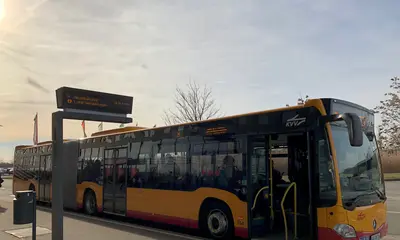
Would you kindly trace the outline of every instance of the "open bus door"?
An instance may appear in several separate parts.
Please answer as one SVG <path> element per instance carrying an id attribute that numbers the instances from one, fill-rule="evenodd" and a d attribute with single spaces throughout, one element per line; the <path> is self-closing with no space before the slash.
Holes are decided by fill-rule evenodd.
<path id="1" fill-rule="evenodd" d="M 249 239 L 263 236 L 273 227 L 273 211 L 271 211 L 270 204 L 271 199 L 269 197 L 270 193 L 269 184 L 269 158 L 268 154 L 269 144 L 269 139 L 267 135 L 258 135 L 254 136 L 249 136 L 247 140 L 247 179 L 248 195 L 247 199 L 248 205 L 248 221 Z"/>
<path id="2" fill-rule="evenodd" d="M 314 137 L 313 132 L 272 135 L 261 135 L 248 137 L 247 146 L 247 156 L 248 215 L 249 237 L 261 239 L 291 239 L 295 238 L 304 239 L 315 239 L 317 230 L 316 211 L 314 198 L 315 186 L 314 176 L 319 175 L 315 172 L 314 161 L 315 150 Z M 287 179 L 280 179 L 275 176 L 280 172 L 274 169 L 273 159 L 286 160 L 288 165 Z M 299 167 L 297 161 L 301 161 L 303 167 Z M 282 153 L 282 149 L 285 149 L 286 153 Z M 300 157 L 299 152 L 303 153 Z M 280 145 L 279 149 L 276 145 Z M 305 192 L 308 196 L 304 196 Z"/>

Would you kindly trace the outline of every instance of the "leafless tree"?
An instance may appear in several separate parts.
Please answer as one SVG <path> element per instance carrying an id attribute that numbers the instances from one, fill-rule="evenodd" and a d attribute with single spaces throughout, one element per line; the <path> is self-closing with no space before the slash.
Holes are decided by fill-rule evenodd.
<path id="1" fill-rule="evenodd" d="M 181 123 L 199 121 L 208 119 L 219 116 L 220 110 L 216 105 L 214 98 L 212 96 L 212 90 L 204 84 L 204 87 L 200 87 L 196 82 L 192 80 L 186 85 L 187 89 L 183 89 L 177 86 L 174 100 L 175 106 L 174 110 L 169 109 L 164 111 L 163 119 L 166 125 L 178 124 Z"/>
<path id="2" fill-rule="evenodd" d="M 381 148 L 390 152 L 400 149 L 400 77 L 392 77 L 390 87 L 391 91 L 385 94 L 386 99 L 380 102 L 380 104 L 374 109 L 381 114 L 382 123 L 379 127 L 379 137 Z"/>
<path id="3" fill-rule="evenodd" d="M 309 99 L 309 97 L 307 94 L 304 99 L 301 95 L 297 100 L 297 105 L 302 105 L 306 103 Z M 287 104 L 284 106 L 288 107 L 291 105 Z"/>

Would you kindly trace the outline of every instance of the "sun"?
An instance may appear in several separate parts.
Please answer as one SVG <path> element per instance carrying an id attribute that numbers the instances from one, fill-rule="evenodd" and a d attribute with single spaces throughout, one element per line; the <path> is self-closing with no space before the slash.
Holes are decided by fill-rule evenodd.
<path id="1" fill-rule="evenodd" d="M 0 0 L 0 21 L 4 18 L 5 14 L 5 7 L 4 0 Z"/>

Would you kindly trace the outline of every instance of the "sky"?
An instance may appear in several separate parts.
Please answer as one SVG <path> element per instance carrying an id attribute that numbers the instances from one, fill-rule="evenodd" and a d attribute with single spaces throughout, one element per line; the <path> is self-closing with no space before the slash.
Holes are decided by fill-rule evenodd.
<path id="1" fill-rule="evenodd" d="M 49 140 L 51 135 L 51 113 L 56 111 L 55 90 L 63 86 L 82 88 L 134 96 L 133 121 L 141 126 L 163 125 L 162 110 L 173 107 L 173 97 L 176 86 L 183 86 L 191 79 L 212 88 L 214 97 L 223 114 L 230 115 L 285 106 L 296 103 L 298 97 L 308 95 L 312 98 L 325 97 L 335 97 L 358 103 L 369 108 L 375 107 L 389 90 L 390 78 L 399 74 L 400 58 L 400 16 L 398 12 L 400 2 L 395 0 L 382 1 L 296 0 L 267 1 L 211 0 L 138 1 L 132 0 L 0 0 L 0 126 L 0 160 L 12 160 L 14 145 L 32 143 L 33 121 L 36 111 L 39 116 L 39 141 Z M 65 138 L 83 137 L 80 121 L 66 121 L 64 131 Z M 98 123 L 87 123 L 86 131 L 89 135 L 97 130 Z M 118 124 L 105 124 L 105 129 L 116 128 Z"/>

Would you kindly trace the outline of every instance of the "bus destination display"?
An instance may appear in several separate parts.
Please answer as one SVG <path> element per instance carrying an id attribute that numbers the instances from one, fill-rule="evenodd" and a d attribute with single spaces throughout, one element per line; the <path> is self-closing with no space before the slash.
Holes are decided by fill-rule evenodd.
<path id="1" fill-rule="evenodd" d="M 57 108 L 62 109 L 71 109 L 93 111 L 110 113 L 121 114 L 132 114 L 133 97 L 119 95 L 100 92 L 86 90 L 66 87 L 63 87 L 56 90 Z"/>

